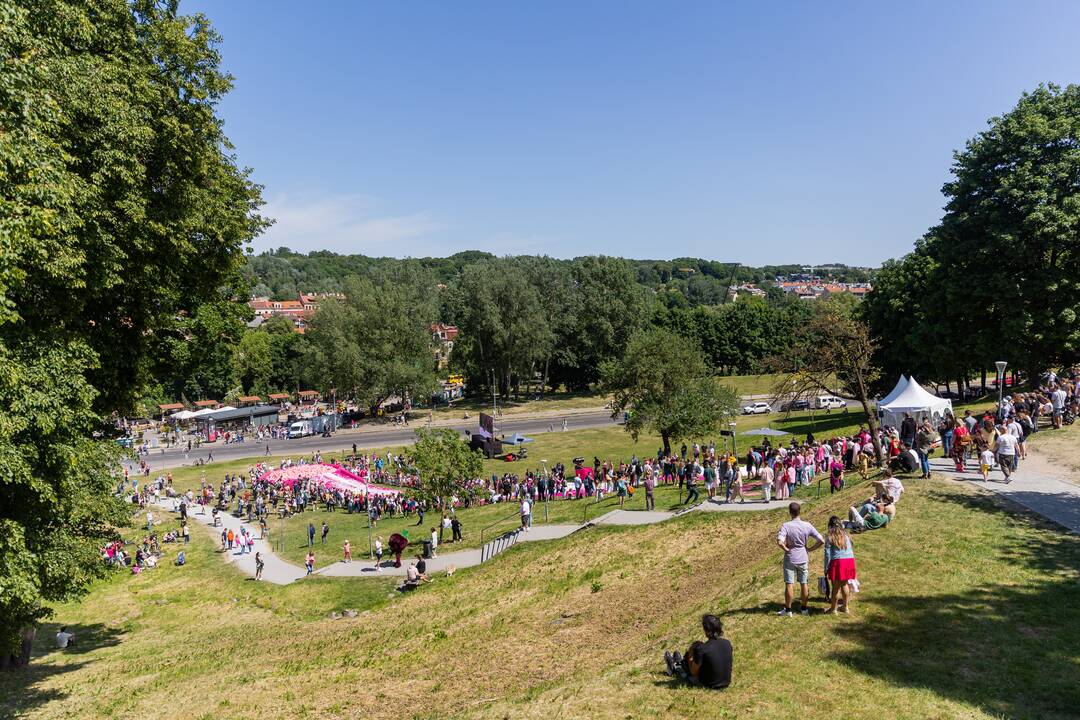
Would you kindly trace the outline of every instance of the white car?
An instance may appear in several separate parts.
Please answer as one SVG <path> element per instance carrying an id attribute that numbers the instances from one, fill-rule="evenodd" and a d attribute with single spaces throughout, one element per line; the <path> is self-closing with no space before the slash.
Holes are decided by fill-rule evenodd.
<path id="1" fill-rule="evenodd" d="M 836 409 L 844 409 L 847 407 L 847 403 L 843 399 L 833 396 L 820 396 L 816 398 L 816 407 L 819 409 L 829 410 Z"/>
<path id="2" fill-rule="evenodd" d="M 763 402 L 755 402 L 743 407 L 741 412 L 745 415 L 760 414 L 765 414 L 771 412 L 771 407 L 769 403 L 761 401 Z"/>

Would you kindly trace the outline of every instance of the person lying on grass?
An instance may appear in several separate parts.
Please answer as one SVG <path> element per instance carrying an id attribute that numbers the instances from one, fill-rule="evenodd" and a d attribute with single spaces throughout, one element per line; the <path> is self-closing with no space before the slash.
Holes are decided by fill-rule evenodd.
<path id="1" fill-rule="evenodd" d="M 733 651 L 730 642 L 722 636 L 722 624 L 719 618 L 711 614 L 702 615 L 702 625 L 706 638 L 705 642 L 697 641 L 691 644 L 683 656 L 678 651 L 663 653 L 668 676 L 676 677 L 692 685 L 715 689 L 724 689 L 730 685 L 733 661 Z"/>
<path id="2" fill-rule="evenodd" d="M 885 501 L 876 503 L 868 502 L 860 508 L 851 507 L 849 511 L 848 527 L 855 532 L 878 529 L 887 525 L 895 513 L 895 508 L 890 498 L 886 496 Z"/>

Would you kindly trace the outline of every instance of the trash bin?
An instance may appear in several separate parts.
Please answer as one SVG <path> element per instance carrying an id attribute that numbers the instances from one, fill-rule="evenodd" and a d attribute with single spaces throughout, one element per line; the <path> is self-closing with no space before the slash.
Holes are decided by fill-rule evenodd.
<path id="1" fill-rule="evenodd" d="M 422 552 L 423 558 L 428 559 L 432 559 L 432 542 L 429 540 L 422 541 L 423 548 Z"/>

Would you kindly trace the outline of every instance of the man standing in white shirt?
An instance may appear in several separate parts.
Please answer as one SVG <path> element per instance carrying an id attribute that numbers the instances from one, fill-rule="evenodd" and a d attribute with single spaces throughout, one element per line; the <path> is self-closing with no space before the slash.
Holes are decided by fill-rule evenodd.
<path id="1" fill-rule="evenodd" d="M 531 527 L 532 520 L 531 519 L 531 504 L 527 497 L 523 497 L 520 508 L 521 520 L 521 528 L 526 531 Z"/>
<path id="2" fill-rule="evenodd" d="M 1067 399 L 1067 394 L 1064 389 L 1059 386 L 1051 393 L 1050 398 L 1052 407 L 1053 427 L 1060 430 L 1062 426 L 1062 419 L 1064 407 Z"/>
<path id="3" fill-rule="evenodd" d="M 1016 438 L 1008 432 L 1006 426 L 998 426 L 998 434 L 995 444 L 995 451 L 998 462 L 1005 476 L 1005 483 L 1011 482 L 1011 473 L 1015 469 L 1016 455 L 1018 448 L 1018 442 Z"/>

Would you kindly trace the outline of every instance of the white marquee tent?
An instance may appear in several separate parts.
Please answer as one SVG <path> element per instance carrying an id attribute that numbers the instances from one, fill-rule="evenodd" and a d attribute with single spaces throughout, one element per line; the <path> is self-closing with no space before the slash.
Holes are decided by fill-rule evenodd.
<path id="1" fill-rule="evenodd" d="M 901 375 L 893 389 L 882 399 L 878 401 L 877 405 L 880 407 L 889 404 L 899 396 L 906 388 L 910 382 L 910 380 L 907 376 Z"/>
<path id="2" fill-rule="evenodd" d="M 878 413 L 882 425 L 898 428 L 905 414 L 909 414 L 918 421 L 929 418 L 934 425 L 948 413 L 953 413 L 951 400 L 932 395 L 913 378 L 901 377 L 893 391 L 878 404 Z"/>

